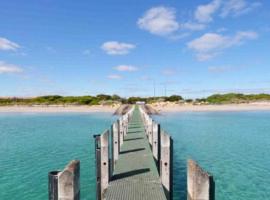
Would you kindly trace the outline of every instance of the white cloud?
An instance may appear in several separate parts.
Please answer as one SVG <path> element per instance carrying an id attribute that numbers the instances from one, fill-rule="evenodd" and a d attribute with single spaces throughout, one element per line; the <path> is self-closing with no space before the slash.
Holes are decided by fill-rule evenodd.
<path id="1" fill-rule="evenodd" d="M 245 40 L 252 40 L 257 38 L 258 36 L 256 32 L 250 31 L 241 31 L 243 32 L 238 32 L 233 36 L 227 36 L 215 33 L 207 33 L 200 37 L 191 41 L 187 44 L 188 48 L 194 51 L 197 57 L 200 61 L 208 60 L 214 57 L 220 53 L 225 49 L 233 46 L 242 44 Z"/>
<path id="2" fill-rule="evenodd" d="M 130 51 L 131 50 L 135 48 L 136 46 L 132 44 L 127 43 L 123 43 L 115 41 L 109 41 L 104 43 L 103 43 L 101 47 L 107 54 L 112 55 L 124 55 L 129 53 Z"/>
<path id="3" fill-rule="evenodd" d="M 128 71 L 131 72 L 136 71 L 139 69 L 137 67 L 128 65 L 120 65 L 114 68 L 118 71 Z"/>
<path id="4" fill-rule="evenodd" d="M 18 66 L 11 64 L 6 63 L 2 61 L 0 61 L 0 74 L 12 74 L 19 73 L 23 72 L 23 69 Z"/>
<path id="5" fill-rule="evenodd" d="M 248 3 L 244 0 L 226 0 L 228 1 L 224 2 L 224 6 L 223 7 L 220 16 L 222 17 L 226 17 L 230 15 L 235 16 L 236 16 L 247 13 L 260 6 L 261 6 L 261 3 L 259 2 Z"/>
<path id="6" fill-rule="evenodd" d="M 20 49 L 20 45 L 18 45 L 18 44 L 7 39 L 2 37 L 0 37 L 0 50 L 8 51 L 9 50 L 14 51 L 18 49 L 19 47 Z"/>
<path id="7" fill-rule="evenodd" d="M 110 74 L 112 75 L 108 75 L 107 78 L 112 79 L 122 79 L 122 76 L 115 74 Z"/>
<path id="8" fill-rule="evenodd" d="M 213 15 L 219 12 L 218 15 L 224 18 L 228 16 L 238 16 L 249 12 L 253 10 L 262 5 L 261 3 L 257 1 L 252 3 L 250 3 L 245 0 L 212 0 L 209 4 L 199 5 L 196 9 L 194 15 L 195 19 L 201 23 L 208 23 L 212 21 L 213 21 Z"/>
<path id="9" fill-rule="evenodd" d="M 213 20 L 212 16 L 220 7 L 222 2 L 220 1 L 222 0 L 214 0 L 209 3 L 204 5 L 199 5 L 196 10 L 194 16 L 195 14 L 195 19 L 202 23 L 207 23 L 212 21 Z"/>
<path id="10" fill-rule="evenodd" d="M 153 34 L 160 35 L 164 36 L 172 33 L 179 29 L 180 25 L 179 24 L 176 20 L 175 11 L 175 9 L 167 7 L 160 6 L 158 7 L 154 7 L 148 10 L 137 22 L 137 24 L 141 29 L 146 30 Z"/>
<path id="11" fill-rule="evenodd" d="M 181 23 L 181 28 L 186 29 L 193 31 L 197 31 L 202 30 L 206 28 L 206 25 L 204 24 L 191 22 L 187 22 L 182 24 Z"/>

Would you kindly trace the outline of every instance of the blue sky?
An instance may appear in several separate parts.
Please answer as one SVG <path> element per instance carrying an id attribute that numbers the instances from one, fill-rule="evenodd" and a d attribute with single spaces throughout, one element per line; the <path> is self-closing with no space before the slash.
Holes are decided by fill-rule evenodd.
<path id="1" fill-rule="evenodd" d="M 263 0 L 202 0 L 186 1 L 168 0 L 164 1 L 152 0 L 119 0 L 109 1 L 101 0 L 97 1 L 81 0 L 76 1 L 66 0 L 11 0 L 1 1 L 0 30 L 0 96 L 32 96 L 53 94 L 68 95 L 95 95 L 101 93 L 112 94 L 116 93 L 122 96 L 146 96 L 179 94 L 187 98 L 203 97 L 215 93 L 237 92 L 250 93 L 270 92 L 270 23 L 269 1 Z"/>

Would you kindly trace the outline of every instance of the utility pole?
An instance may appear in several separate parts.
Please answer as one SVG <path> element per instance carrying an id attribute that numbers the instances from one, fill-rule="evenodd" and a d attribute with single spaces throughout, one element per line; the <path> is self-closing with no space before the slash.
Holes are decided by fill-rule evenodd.
<path id="1" fill-rule="evenodd" d="M 153 87 L 154 91 L 154 98 L 156 95 L 156 90 L 155 79 L 153 83 L 154 89 Z"/>

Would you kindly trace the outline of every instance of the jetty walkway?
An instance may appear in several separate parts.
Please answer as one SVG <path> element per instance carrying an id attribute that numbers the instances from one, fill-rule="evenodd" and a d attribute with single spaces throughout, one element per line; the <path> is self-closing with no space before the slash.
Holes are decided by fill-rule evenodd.
<path id="1" fill-rule="evenodd" d="M 160 179 L 155 160 L 154 159 L 153 154 L 150 148 L 149 141 L 145 132 L 145 128 L 138 106 L 134 110 L 134 111 L 128 124 L 128 128 L 127 133 L 124 138 L 123 144 L 120 149 L 119 156 L 114 169 L 112 180 L 109 184 L 107 191 L 105 193 L 105 199 L 111 200 L 115 199 L 122 200 L 132 199 L 165 200 L 166 198 Z"/>
<path id="2" fill-rule="evenodd" d="M 160 128 L 160 125 L 149 116 L 145 107 L 136 105 L 137 106 L 131 106 L 129 111 L 112 124 L 111 128 L 98 135 L 94 135 L 95 142 L 96 168 L 96 200 L 173 200 L 173 141 L 169 134 Z M 62 171 L 51 171 L 48 175 L 49 180 L 48 185 L 49 200 L 80 200 L 80 160 L 73 160 Z M 187 165 L 187 188 L 183 188 L 187 193 L 187 200 L 215 200 L 215 184 L 212 176 L 201 168 L 194 160 L 188 160 Z"/>

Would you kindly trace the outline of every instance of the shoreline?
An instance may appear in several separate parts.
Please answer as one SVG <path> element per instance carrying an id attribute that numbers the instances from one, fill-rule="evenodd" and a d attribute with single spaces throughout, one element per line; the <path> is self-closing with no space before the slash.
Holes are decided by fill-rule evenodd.
<path id="1" fill-rule="evenodd" d="M 163 106 L 151 105 L 154 109 L 155 109 L 160 113 L 164 113 L 183 112 L 217 112 L 236 111 L 270 111 L 270 103 L 252 103 L 248 104 L 234 104 L 214 105 L 178 105 L 176 104 Z"/>
<path id="2" fill-rule="evenodd" d="M 156 104 L 149 105 L 160 113 L 187 112 L 215 112 L 238 111 L 270 111 L 270 103 L 259 103 L 239 104 L 235 104 L 213 105 L 196 105 L 186 104 L 188 105 L 183 104 L 179 105 L 180 104 L 173 104 L 169 103 L 169 104 L 156 105 Z M 104 106 L 100 105 L 90 106 L 74 106 L 52 105 L 44 106 L 40 105 L 34 106 L 29 106 L 15 105 L 13 106 L 0 106 L 0 113 L 77 113 L 94 113 L 101 112 L 114 113 L 120 106 Z"/>
<path id="3" fill-rule="evenodd" d="M 59 105 L 39 106 L 25 106 L 17 105 L 19 106 L 13 105 L 15 106 L 0 106 L 0 113 L 96 113 L 101 112 L 114 113 L 118 106 L 103 106 L 99 105 L 95 106 L 63 106 Z"/>

